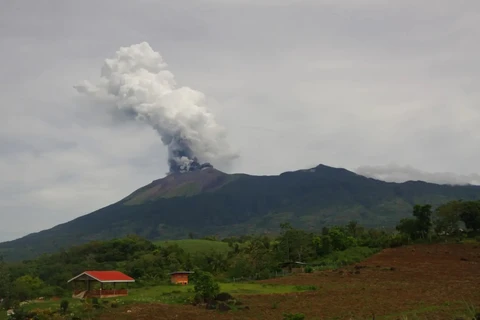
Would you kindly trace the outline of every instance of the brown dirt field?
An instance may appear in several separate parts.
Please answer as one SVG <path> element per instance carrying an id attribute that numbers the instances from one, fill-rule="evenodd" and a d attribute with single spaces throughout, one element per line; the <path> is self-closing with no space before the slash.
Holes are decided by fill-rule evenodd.
<path id="1" fill-rule="evenodd" d="M 362 266 L 357 274 L 354 265 L 341 270 L 317 272 L 310 274 L 300 274 L 287 277 L 261 281 L 263 283 L 270 283 L 304 285 L 315 285 L 318 289 L 314 291 L 298 293 L 262 295 L 246 295 L 237 297 L 251 310 L 222 313 L 215 311 L 209 311 L 192 306 L 155 304 L 130 306 L 131 313 L 126 313 L 126 309 L 112 310 L 100 318 L 104 320 L 111 319 L 142 319 L 221 320 L 260 319 L 265 320 L 282 319 L 283 312 L 304 313 L 307 319 L 372 319 L 372 313 L 379 319 L 401 319 L 404 315 L 418 319 L 452 319 L 465 313 L 467 303 L 476 307 L 480 313 L 480 246 L 463 244 L 436 244 L 434 245 L 420 245 L 391 249 L 387 249 L 357 265 Z"/>

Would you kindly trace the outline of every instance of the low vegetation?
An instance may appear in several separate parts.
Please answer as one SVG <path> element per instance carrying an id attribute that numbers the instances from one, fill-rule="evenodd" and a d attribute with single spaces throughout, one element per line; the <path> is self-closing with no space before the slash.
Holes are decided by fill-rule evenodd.
<path id="1" fill-rule="evenodd" d="M 6 263 L 0 256 L 0 295 L 2 309 L 15 308 L 15 315 L 9 319 L 90 319 L 109 309 L 113 309 L 132 304 L 162 303 L 167 304 L 191 304 L 224 311 L 245 309 L 245 303 L 237 301 L 236 296 L 265 294 L 271 295 L 305 291 L 318 292 L 322 287 L 315 284 L 303 283 L 271 283 L 270 279 L 280 279 L 300 268 L 303 274 L 315 277 L 314 273 L 324 270 L 338 269 L 361 262 L 384 248 L 393 248 L 415 243 L 452 241 L 456 243 L 478 238 L 480 227 L 480 202 L 468 201 L 452 201 L 433 210 L 430 205 L 414 205 L 411 218 L 401 220 L 395 230 L 366 229 L 353 220 L 344 226 L 333 226 L 314 232 L 297 229 L 288 223 L 281 223 L 279 236 L 256 235 L 226 238 L 219 240 L 214 237 L 154 243 L 134 235 L 109 241 L 97 241 L 18 263 Z M 67 298 L 71 292 L 65 281 L 86 270 L 119 270 L 135 278 L 136 282 L 129 292 L 129 296 L 114 300 L 74 300 Z M 178 270 L 195 270 L 191 280 L 193 286 L 176 286 L 169 283 L 169 272 Z M 308 319 L 301 313 L 284 313 L 284 319 Z M 344 274 L 358 275 L 364 272 L 361 266 Z M 383 265 L 376 271 L 395 271 L 394 267 Z M 263 280 L 268 282 L 252 282 L 257 280 Z M 470 258 L 462 257 L 467 263 Z"/>

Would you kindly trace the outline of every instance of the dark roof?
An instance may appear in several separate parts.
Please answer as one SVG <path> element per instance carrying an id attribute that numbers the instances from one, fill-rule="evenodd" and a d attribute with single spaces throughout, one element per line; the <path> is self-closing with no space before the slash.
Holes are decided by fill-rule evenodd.
<path id="1" fill-rule="evenodd" d="M 192 274 L 195 272 L 191 271 L 176 271 L 171 273 L 170 274 L 170 275 L 179 274 Z"/>

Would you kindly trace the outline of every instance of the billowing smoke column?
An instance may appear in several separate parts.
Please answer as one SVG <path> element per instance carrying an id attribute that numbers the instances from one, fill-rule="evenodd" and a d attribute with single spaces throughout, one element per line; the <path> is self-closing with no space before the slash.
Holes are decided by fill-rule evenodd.
<path id="1" fill-rule="evenodd" d="M 161 137 L 163 143 L 168 146 L 170 172 L 184 172 L 196 170 L 212 166 L 207 162 L 213 162 L 219 164 L 227 165 L 238 156 L 230 150 L 224 129 L 216 123 L 214 117 L 206 108 L 204 104 L 205 97 L 203 93 L 187 87 L 177 87 L 172 73 L 164 68 L 168 66 L 163 60 L 160 54 L 152 49 L 148 43 L 144 42 L 127 47 L 121 47 L 112 59 L 106 59 L 101 71 L 100 81 L 95 85 L 86 81 L 82 84 L 75 86 L 78 92 L 88 95 L 94 102 L 121 112 L 131 119 L 144 121 L 156 130 Z"/>

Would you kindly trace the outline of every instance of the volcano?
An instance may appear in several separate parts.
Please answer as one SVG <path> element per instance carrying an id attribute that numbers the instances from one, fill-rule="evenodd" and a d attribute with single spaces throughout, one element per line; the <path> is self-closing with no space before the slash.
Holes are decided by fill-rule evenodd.
<path id="1" fill-rule="evenodd" d="M 153 240 L 186 238 L 190 232 L 200 236 L 212 235 L 227 236 L 278 232 L 280 223 L 289 222 L 295 227 L 314 231 L 326 226 L 346 224 L 353 219 L 365 227 L 394 227 L 400 219 L 411 215 L 413 205 L 429 203 L 435 206 L 455 199 L 480 200 L 480 187 L 440 185 L 418 181 L 410 181 L 402 183 L 390 183 L 362 176 L 344 169 L 321 165 L 305 170 L 300 170 L 269 176 L 256 176 L 244 174 L 228 174 L 211 167 L 195 163 L 187 172 L 174 172 L 143 187 L 117 202 L 98 210 L 52 228 L 12 241 L 0 243 L 0 252 L 9 260 L 28 258 L 38 255 L 94 240 L 103 240 L 134 234 Z"/>

